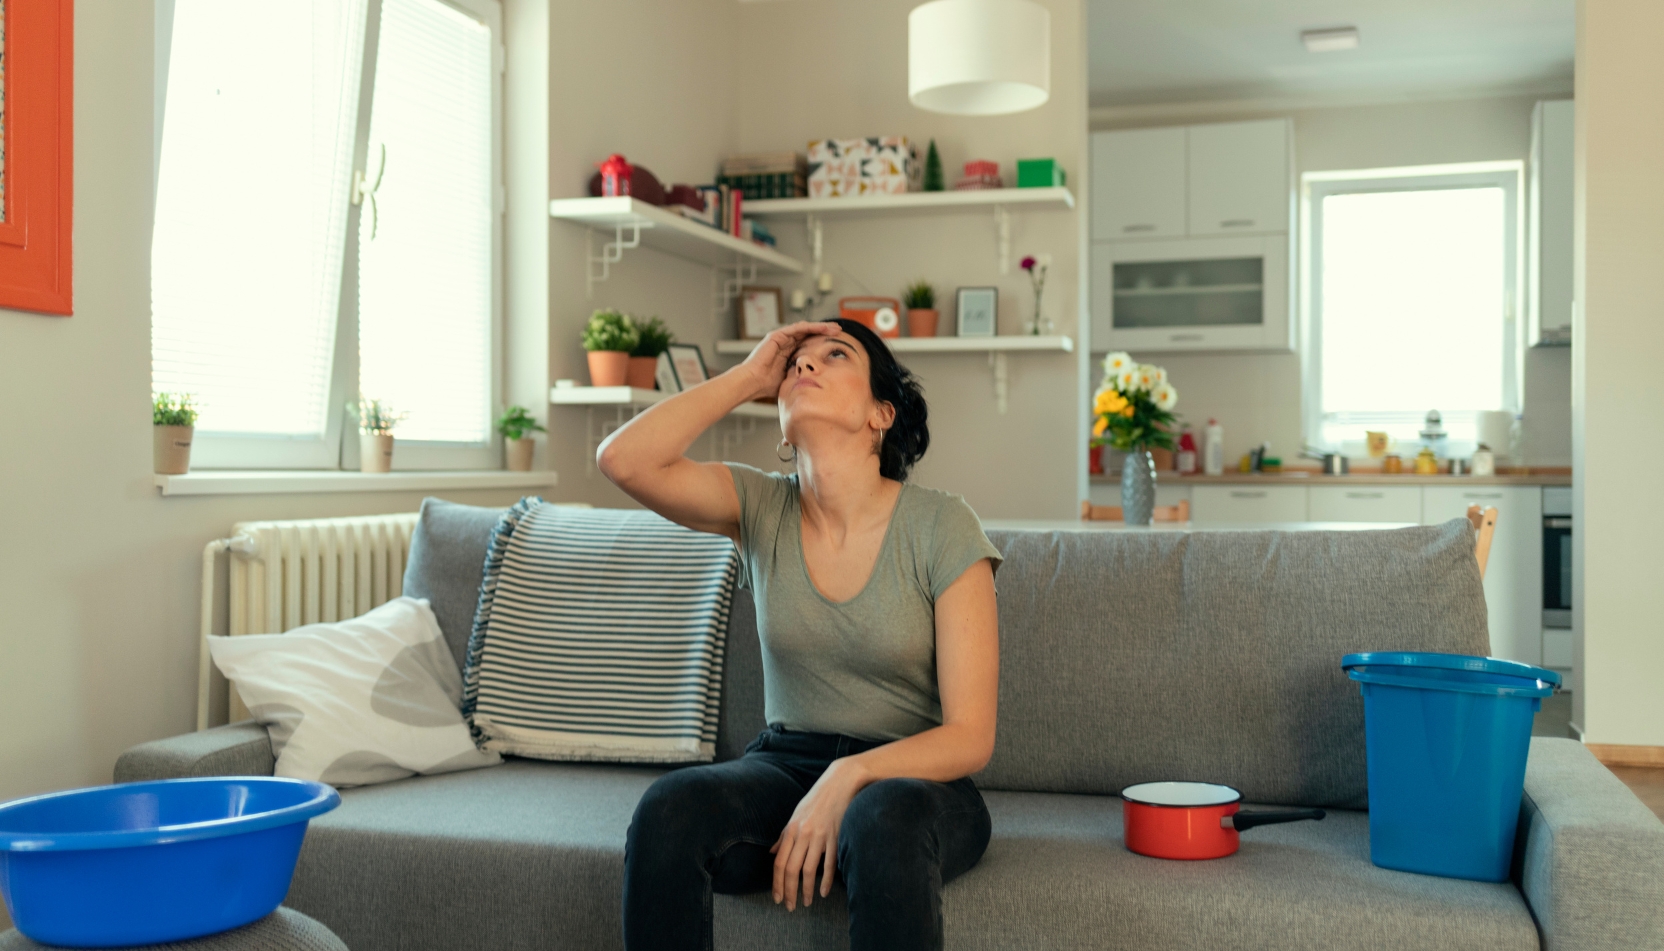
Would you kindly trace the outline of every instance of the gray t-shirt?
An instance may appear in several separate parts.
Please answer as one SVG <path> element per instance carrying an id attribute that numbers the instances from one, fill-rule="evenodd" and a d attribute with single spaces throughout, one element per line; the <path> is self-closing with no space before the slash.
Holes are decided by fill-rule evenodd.
<path id="1" fill-rule="evenodd" d="M 739 499 L 742 573 L 753 593 L 764 668 L 765 720 L 792 730 L 842 734 L 865 740 L 899 740 L 942 724 L 936 666 L 934 609 L 935 599 L 977 561 L 987 557 L 997 570 L 1002 556 L 983 533 L 978 517 L 961 496 L 904 482 L 872 572 L 863 589 L 845 602 L 827 599 L 811 582 L 803 555 L 799 487 L 796 475 L 773 474 L 742 464 L 728 463 Z"/>

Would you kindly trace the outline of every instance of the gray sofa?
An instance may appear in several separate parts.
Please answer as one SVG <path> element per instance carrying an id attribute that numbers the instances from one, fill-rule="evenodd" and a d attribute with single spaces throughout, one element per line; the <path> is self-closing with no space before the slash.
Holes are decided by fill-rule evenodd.
<path id="1" fill-rule="evenodd" d="M 978 866 L 943 889 L 949 949 L 1548 949 L 1552 951 L 1664 949 L 1664 825 L 1574 740 L 1533 739 L 1512 883 L 1467 882 L 1384 870 L 1370 864 L 1362 700 L 1337 665 L 1347 651 L 1395 649 L 1487 653 L 1486 617 L 1470 529 L 1462 523 L 1363 533 L 991 533 L 1006 559 L 998 574 L 1002 679 L 996 754 L 978 779 L 993 817 L 993 840 Z M 637 799 L 663 768 L 510 760 L 500 767 L 346 790 L 341 808 L 313 822 L 287 903 L 333 928 L 355 951 L 598 949 L 621 947 L 620 900 L 624 836 Z M 1193 863 L 1144 859 L 1123 848 L 1119 788 L 1152 779 L 1196 779 L 1236 785 L 1250 802 L 1328 806 L 1328 820 L 1253 829 L 1233 858 Z M 487 537 L 499 511 L 428 500 L 413 542 L 405 591 L 429 598 L 459 663 L 469 630 Z M 847 948 L 843 891 L 830 898 L 790 914 L 762 894 L 716 897 L 714 923 L 717 949 Z M 271 773 L 273 758 L 264 728 L 244 722 L 142 745 L 120 757 L 116 781 L 192 775 Z M 718 758 L 733 758 L 763 726 L 760 658 L 750 600 L 739 597 L 729 633 Z"/>

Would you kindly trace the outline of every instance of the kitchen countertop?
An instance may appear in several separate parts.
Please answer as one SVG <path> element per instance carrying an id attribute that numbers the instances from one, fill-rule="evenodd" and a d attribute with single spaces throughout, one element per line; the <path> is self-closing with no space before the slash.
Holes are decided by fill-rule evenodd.
<path id="1" fill-rule="evenodd" d="M 1194 521 L 1180 522 L 1154 522 L 1147 526 L 1132 526 L 1116 521 L 996 519 L 986 519 L 981 521 L 984 530 L 1031 531 L 1094 531 L 1163 533 L 1170 532 L 1215 531 L 1354 531 L 1379 530 L 1413 527 L 1415 523 L 1363 522 L 1281 522 L 1259 523 Z"/>
<path id="2" fill-rule="evenodd" d="M 1553 472 L 1497 475 L 1485 477 L 1440 475 L 1388 474 L 1369 472 L 1340 475 L 1326 475 L 1312 470 L 1292 470 L 1279 473 L 1251 473 L 1229 472 L 1219 476 L 1181 475 L 1170 472 L 1157 472 L 1157 484 L 1173 485 L 1378 485 L 1455 486 L 1471 485 L 1570 486 L 1573 478 L 1569 472 Z M 1120 475 L 1091 475 L 1092 483 L 1120 485 Z"/>

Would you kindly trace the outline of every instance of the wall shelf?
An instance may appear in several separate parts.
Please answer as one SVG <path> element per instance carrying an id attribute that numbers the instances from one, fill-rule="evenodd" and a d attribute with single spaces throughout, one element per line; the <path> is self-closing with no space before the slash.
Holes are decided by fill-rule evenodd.
<path id="1" fill-rule="evenodd" d="M 1075 207 L 1074 195 L 1065 187 L 1016 188 L 931 192 L 911 192 L 894 195 L 878 195 L 841 198 L 808 198 L 749 200 L 743 204 L 743 213 L 758 217 L 779 217 L 811 214 L 823 217 L 871 217 L 898 214 L 924 214 L 970 212 L 985 212 L 996 206 L 1037 210 L 1066 210 Z"/>
<path id="2" fill-rule="evenodd" d="M 1003 335 L 988 337 L 905 337 L 886 339 L 886 343 L 894 353 L 953 353 L 972 352 L 985 353 L 1022 352 L 1073 352 L 1075 342 L 1068 336 Z M 719 340 L 716 344 L 717 354 L 747 356 L 760 341 L 748 340 Z"/>
<path id="3" fill-rule="evenodd" d="M 610 266 L 622 259 L 624 251 L 645 245 L 696 263 L 732 270 L 741 276 L 747 273 L 753 278 L 759 270 L 803 273 L 803 263 L 768 247 L 721 232 L 635 198 L 626 196 L 551 200 L 550 217 L 586 226 L 609 236 L 598 253 L 591 249 L 586 277 L 592 294 L 593 285 L 609 278 Z"/>
<path id="4" fill-rule="evenodd" d="M 645 409 L 674 395 L 661 391 L 619 386 L 598 386 L 552 387 L 549 401 L 555 405 L 585 407 L 588 450 L 586 457 L 586 477 L 594 474 L 596 450 L 607 436 Z M 723 424 L 713 428 L 717 445 L 712 459 L 723 459 L 759 426 L 758 420 L 778 420 L 778 408 L 773 404 L 750 402 L 733 409 Z M 611 419 L 606 418 L 605 411 L 612 408 Z"/>

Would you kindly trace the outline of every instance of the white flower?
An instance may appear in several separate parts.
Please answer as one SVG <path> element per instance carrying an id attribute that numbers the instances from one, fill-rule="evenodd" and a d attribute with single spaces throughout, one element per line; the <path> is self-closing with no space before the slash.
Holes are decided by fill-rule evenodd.
<path id="1" fill-rule="evenodd" d="M 1176 389 L 1170 383 L 1162 382 L 1152 390 L 1152 400 L 1158 408 L 1164 411 L 1170 411 L 1176 404 L 1178 397 Z"/>
<path id="2" fill-rule="evenodd" d="M 1102 364 L 1106 377 L 1112 378 L 1120 375 L 1125 370 L 1132 367 L 1136 364 L 1127 352 L 1114 352 L 1106 355 L 1103 360 Z"/>
<path id="3" fill-rule="evenodd" d="M 1124 393 L 1130 393 L 1136 389 L 1138 375 L 1136 367 L 1129 366 L 1118 373 L 1116 379 L 1117 388 Z"/>
<path id="4" fill-rule="evenodd" d="M 1143 364 L 1136 367 L 1135 377 L 1137 389 L 1152 391 L 1158 386 L 1165 383 L 1166 377 L 1164 369 L 1148 364 Z"/>

